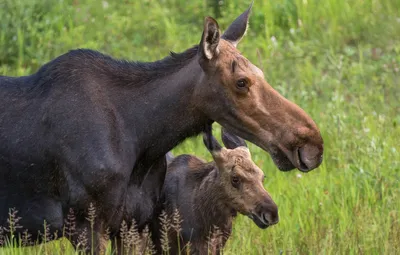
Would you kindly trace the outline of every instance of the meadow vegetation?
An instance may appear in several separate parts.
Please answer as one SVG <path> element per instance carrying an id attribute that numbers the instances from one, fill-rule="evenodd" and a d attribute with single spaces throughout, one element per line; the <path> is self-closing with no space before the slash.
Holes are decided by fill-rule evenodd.
<path id="1" fill-rule="evenodd" d="M 297 171 L 279 172 L 267 153 L 250 144 L 254 161 L 262 168 L 267 176 L 265 186 L 279 207 L 280 223 L 266 230 L 261 230 L 246 217 L 239 216 L 235 223 L 233 233 L 225 249 L 225 254 L 400 254 L 400 0 L 284 0 L 266 1 L 256 0 L 254 6 L 247 35 L 239 45 L 239 51 L 263 70 L 267 81 L 282 94 L 299 105 L 312 116 L 321 130 L 324 141 L 325 151 L 323 165 L 306 175 Z M 250 1 L 229 0 L 219 1 L 219 10 L 213 7 L 215 1 L 151 0 L 102 1 L 88 0 L 0 0 L 0 75 L 17 76 L 31 74 L 48 61 L 74 48 L 92 48 L 116 57 L 130 60 L 153 61 L 168 55 L 170 51 L 181 52 L 200 41 L 204 17 L 219 12 L 217 19 L 222 30 L 249 5 Z M 28 248 L 0 248 L 0 254 L 74 254 L 73 247 L 64 240 Z M 190 153 L 211 160 L 200 137 L 188 140 L 173 150 L 174 154 Z"/>

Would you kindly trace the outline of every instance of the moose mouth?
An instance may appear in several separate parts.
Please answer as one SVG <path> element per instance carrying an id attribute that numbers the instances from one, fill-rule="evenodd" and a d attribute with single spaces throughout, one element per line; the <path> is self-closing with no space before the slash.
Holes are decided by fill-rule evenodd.
<path id="1" fill-rule="evenodd" d="M 297 166 L 296 166 L 299 170 L 303 172 L 307 172 L 309 171 L 309 167 L 302 161 L 302 156 L 300 150 L 300 148 L 297 148 L 295 151 L 295 159 L 294 159 L 296 163 Z"/>
<path id="2" fill-rule="evenodd" d="M 292 170 L 296 168 L 302 172 L 308 172 L 312 170 L 320 165 L 322 161 L 322 153 L 323 149 L 322 145 L 320 146 L 310 144 L 306 144 L 301 146 L 289 149 L 285 144 L 278 142 L 274 142 L 267 139 L 258 139 L 259 136 L 252 135 L 247 133 L 244 129 L 240 128 L 233 127 L 229 125 L 223 125 L 221 120 L 220 124 L 224 126 L 228 131 L 233 133 L 253 143 L 265 151 L 269 153 L 275 165 L 282 171 L 288 171 Z"/>
<path id="3" fill-rule="evenodd" d="M 266 219 L 266 214 L 264 214 L 264 213 L 260 215 L 253 213 L 250 214 L 246 216 L 250 217 L 249 218 L 253 220 L 253 221 L 259 228 L 264 229 L 268 228 L 268 227 L 273 224 L 268 223 L 270 222 Z"/>
<path id="4" fill-rule="evenodd" d="M 316 167 L 310 167 L 310 165 L 306 163 L 307 158 L 302 147 L 299 147 L 291 151 L 287 149 L 282 146 L 278 146 L 269 150 L 271 156 L 276 166 L 282 171 L 288 171 L 292 170 L 296 168 L 302 172 L 309 172 Z M 322 162 L 322 155 L 320 160 Z M 318 166 L 321 163 L 317 163 Z"/>

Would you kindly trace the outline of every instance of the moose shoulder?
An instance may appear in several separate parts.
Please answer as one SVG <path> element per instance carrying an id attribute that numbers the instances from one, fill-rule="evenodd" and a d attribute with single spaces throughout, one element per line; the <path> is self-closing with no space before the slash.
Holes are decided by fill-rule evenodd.
<path id="1" fill-rule="evenodd" d="M 178 234 L 174 228 L 170 228 L 169 238 L 170 254 L 179 254 L 184 252 L 190 241 L 190 250 L 192 254 L 219 254 L 232 231 L 232 222 L 238 212 L 251 218 L 257 226 L 263 229 L 278 222 L 279 218 L 277 206 L 263 186 L 264 173 L 251 159 L 250 153 L 244 140 L 222 129 L 223 141 L 227 148 L 222 148 L 213 136 L 210 127 L 204 132 L 204 143 L 215 161 L 207 163 L 193 155 L 181 155 L 172 160 L 168 167 L 165 181 L 157 216 L 162 212 L 170 216 L 175 214 L 175 209 L 179 212 L 182 223 Z M 162 254 L 159 232 L 161 228 L 159 221 L 155 218 L 152 229 L 155 243 L 159 254 Z M 217 236 L 217 241 L 210 245 L 213 234 Z M 221 232 L 221 237 L 214 233 L 217 229 Z M 180 237 L 179 244 L 176 236 Z"/>
<path id="2" fill-rule="evenodd" d="M 22 218 L 20 224 L 35 236 L 45 220 L 51 227 L 51 231 L 60 230 L 71 207 L 76 215 L 76 227 L 78 232 L 90 227 L 84 216 L 90 201 L 94 203 L 97 210 L 94 244 L 98 250 L 106 225 L 110 228 L 112 238 L 118 236 L 119 226 L 123 219 L 137 219 L 141 228 L 152 216 L 153 208 L 159 197 L 166 170 L 165 154 L 186 138 L 200 133 L 206 125 L 216 121 L 233 133 L 260 146 L 270 154 L 278 168 L 282 170 L 298 169 L 308 171 L 318 167 L 322 159 L 323 143 L 319 130 L 313 121 L 301 108 L 282 97 L 264 80 L 262 71 L 240 54 L 236 46 L 246 31 L 250 7 L 221 35 L 217 22 L 211 18 L 206 18 L 200 44 L 179 54 L 174 54 L 162 60 L 150 63 L 121 61 L 91 50 L 73 50 L 44 65 L 33 75 L 22 77 L 0 77 L 0 225 L 6 225 L 9 208 L 16 208 Z"/>

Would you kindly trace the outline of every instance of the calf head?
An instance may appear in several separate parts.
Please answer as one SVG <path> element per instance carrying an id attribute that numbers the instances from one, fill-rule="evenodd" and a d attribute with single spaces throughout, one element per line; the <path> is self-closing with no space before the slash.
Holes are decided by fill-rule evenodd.
<path id="1" fill-rule="evenodd" d="M 224 129 L 222 131 L 222 140 L 226 147 L 221 147 L 216 139 L 212 136 L 211 127 L 205 131 L 203 138 L 205 144 L 212 155 L 219 171 L 220 181 L 228 200 L 227 204 L 234 210 L 251 218 L 259 228 L 266 228 L 271 225 L 275 224 L 279 221 L 278 210 L 277 206 L 263 186 L 264 174 L 262 170 L 252 161 L 250 152 L 248 149 L 244 140 L 236 136 L 229 133 Z"/>

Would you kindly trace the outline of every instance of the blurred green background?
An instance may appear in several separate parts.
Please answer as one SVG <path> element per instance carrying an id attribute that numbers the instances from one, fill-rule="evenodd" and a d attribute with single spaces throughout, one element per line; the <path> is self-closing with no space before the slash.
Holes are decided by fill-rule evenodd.
<path id="1" fill-rule="evenodd" d="M 233 234 L 225 250 L 226 254 L 400 254 L 400 12 L 400 0 L 255 0 L 248 33 L 239 45 L 239 50 L 251 61 L 263 70 L 267 81 L 282 94 L 299 105 L 312 116 L 320 128 L 325 142 L 324 162 L 319 168 L 307 174 L 296 171 L 280 172 L 267 154 L 254 146 L 250 146 L 255 162 L 266 172 L 265 186 L 277 203 L 280 211 L 280 223 L 266 230 L 258 229 L 250 219 L 240 215 L 235 223 Z M 16 76 L 31 74 L 48 61 L 74 48 L 92 48 L 115 57 L 131 60 L 152 61 L 167 56 L 170 51 L 180 52 L 200 42 L 204 16 L 216 17 L 222 30 L 249 6 L 250 1 L 229 0 L 219 1 L 204 0 L 110 1 L 0 0 L 0 75 Z M 26 249 L 0 249 L 0 253 L 17 254 L 46 253 L 50 254 L 73 253 L 63 242 L 54 242 L 47 245 Z M 174 154 L 189 153 L 211 160 L 199 137 L 187 141 L 174 150 Z"/>

